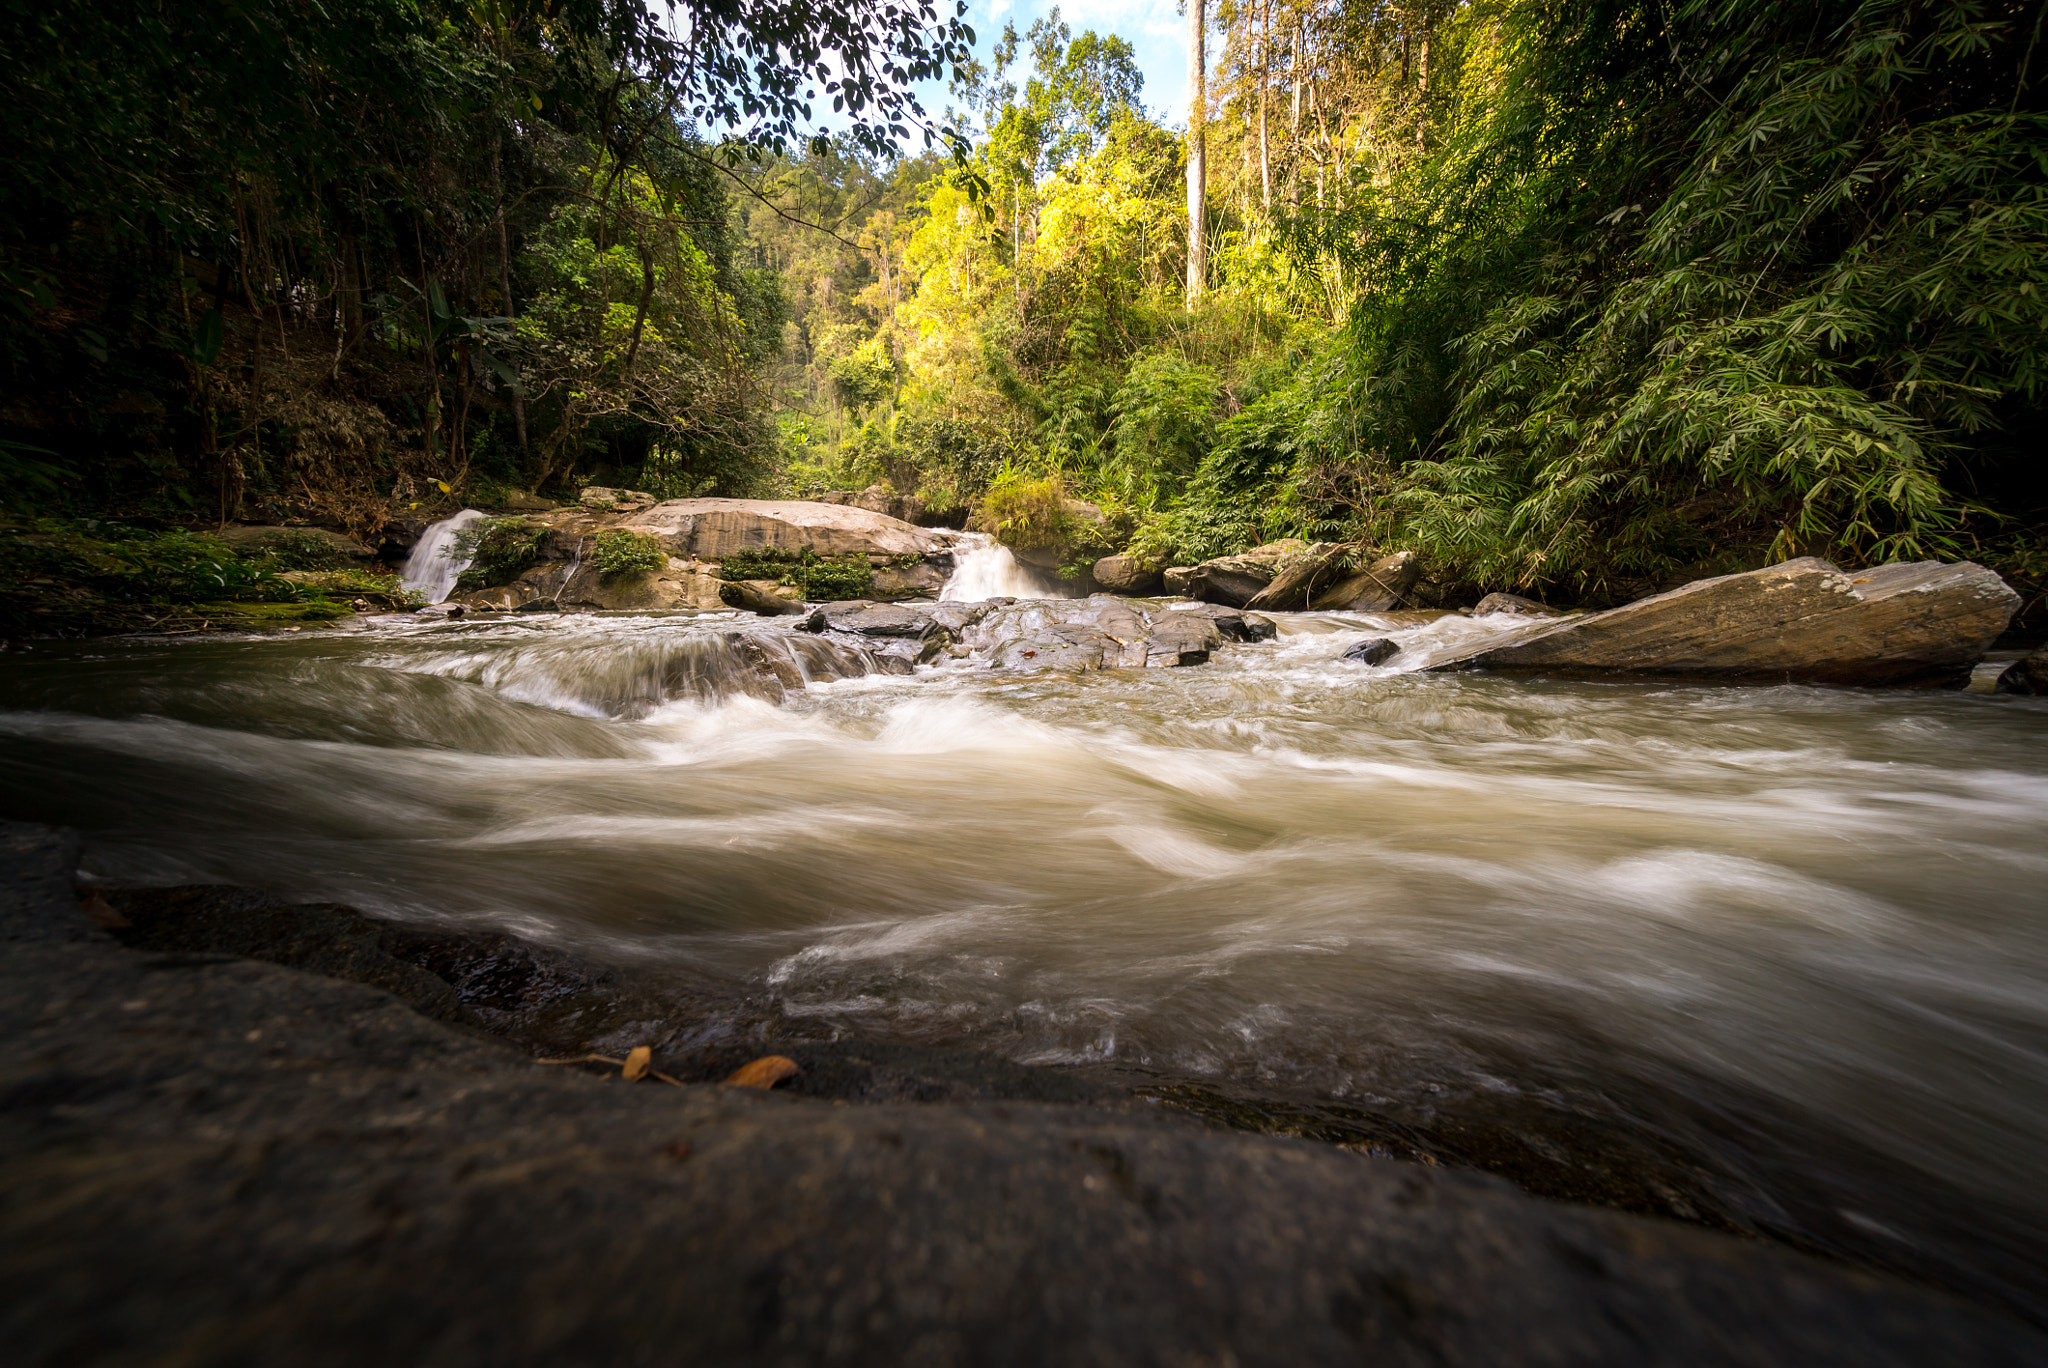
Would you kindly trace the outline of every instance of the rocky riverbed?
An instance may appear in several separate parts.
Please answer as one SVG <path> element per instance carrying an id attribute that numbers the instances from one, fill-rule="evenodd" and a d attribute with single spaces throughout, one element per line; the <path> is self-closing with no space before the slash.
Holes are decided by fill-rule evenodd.
<path id="1" fill-rule="evenodd" d="M 545 1018 L 549 992 L 586 1007 L 633 992 L 520 945 L 377 928 L 336 909 L 308 909 L 283 933 L 257 903 L 220 893 L 77 900 L 77 844 L 59 832 L 16 826 L 2 830 L 0 1013 L 7 1020 L 0 1195 L 9 1343 L 21 1362 L 639 1362 L 649 1347 L 696 1362 L 961 1363 L 1070 1361 L 1296 1363 L 2029 1364 L 2048 1356 L 2048 1340 L 2014 1321 L 1905 1285 L 1679 1226 L 1534 1201 L 1485 1179 L 1309 1143 L 1215 1133 L 1097 1083 L 928 1052 L 844 1049 L 809 1060 L 832 1100 L 705 1084 L 628 1083 L 541 1064 L 483 1032 Z M 235 956 L 296 941 L 311 966 L 387 982 L 428 1014 L 379 989 Z M 848 1108 L 846 1076 L 914 1078 L 922 1106 L 895 1100 Z"/>

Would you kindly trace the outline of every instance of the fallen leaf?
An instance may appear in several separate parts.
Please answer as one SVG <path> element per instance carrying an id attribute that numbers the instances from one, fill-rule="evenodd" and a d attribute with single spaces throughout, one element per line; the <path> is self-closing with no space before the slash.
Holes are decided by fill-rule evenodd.
<path id="1" fill-rule="evenodd" d="M 651 1067 L 651 1047 L 641 1046 L 632 1049 L 628 1054 L 622 1068 L 622 1077 L 627 1081 L 637 1081 L 646 1075 Z"/>
<path id="2" fill-rule="evenodd" d="M 117 910 L 110 905 L 100 891 L 96 889 L 88 893 L 81 901 L 81 909 L 86 918 L 96 926 L 105 929 L 113 929 L 129 927 L 133 924 Z"/>
<path id="3" fill-rule="evenodd" d="M 756 1059 L 741 1067 L 725 1080 L 726 1085 L 768 1089 L 801 1071 L 794 1060 L 776 1054 Z"/>

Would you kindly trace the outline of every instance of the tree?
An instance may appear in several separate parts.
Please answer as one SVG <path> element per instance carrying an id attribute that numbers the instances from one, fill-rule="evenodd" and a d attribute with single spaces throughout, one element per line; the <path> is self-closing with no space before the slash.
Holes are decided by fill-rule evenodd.
<path id="1" fill-rule="evenodd" d="M 1207 99 L 1206 0 L 1185 0 L 1189 22 L 1189 71 L 1190 99 L 1187 165 L 1188 242 L 1186 288 L 1186 302 L 1190 308 L 1204 295 L 1207 275 L 1206 214 L 1206 162 L 1205 129 Z"/>

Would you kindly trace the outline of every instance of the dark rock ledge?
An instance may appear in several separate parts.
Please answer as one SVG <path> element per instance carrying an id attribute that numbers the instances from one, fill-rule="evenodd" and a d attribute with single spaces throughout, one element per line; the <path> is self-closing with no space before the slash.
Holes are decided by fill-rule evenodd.
<path id="1" fill-rule="evenodd" d="M 1909 1286 L 1681 1226 L 1529 1199 L 1482 1177 L 1348 1154 L 1314 1143 L 1215 1133 L 1101 1098 L 858 1105 L 709 1086 L 636 1085 L 543 1066 L 489 1034 L 491 987 L 545 998 L 557 968 L 508 944 L 433 975 L 406 957 L 420 946 L 352 938 L 341 912 L 303 922 L 307 963 L 329 953 L 438 1011 L 438 1022 L 382 989 L 228 955 L 148 948 L 149 900 L 131 900 L 133 947 L 85 921 L 73 886 L 77 843 L 45 828 L 0 829 L 0 1017 L 7 1029 L 0 1100 L 0 1333 L 12 1364 L 1104 1363 L 1159 1364 L 2015 1364 L 2048 1362 L 2048 1341 L 2018 1323 Z M 253 933 L 229 900 L 190 893 L 221 936 Z M 959 1080 L 962 1098 L 1023 1086 L 1001 1067 Z M 99 921 L 123 917 L 119 903 L 96 899 Z"/>

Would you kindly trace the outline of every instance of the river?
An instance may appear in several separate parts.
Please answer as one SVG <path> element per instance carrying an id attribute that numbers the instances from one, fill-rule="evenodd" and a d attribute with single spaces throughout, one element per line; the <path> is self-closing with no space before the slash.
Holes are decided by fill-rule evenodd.
<path id="1" fill-rule="evenodd" d="M 1012 675 L 967 665 L 815 682 L 778 703 L 721 689 L 716 672 L 647 671 L 734 630 L 787 639 L 784 625 L 713 616 L 541 615 L 434 623 L 394 617 L 280 636 L 46 643 L 0 658 L 0 799 L 8 816 L 83 827 L 93 874 L 119 882 L 241 882 L 403 918 L 496 927 L 640 966 L 675 965 L 758 996 L 814 1032 L 978 1046 L 1030 1064 L 1121 1069 L 1197 1097 L 1372 1119 L 1448 1148 L 1483 1131 L 1558 1173 L 1530 1185 L 1560 1196 L 1602 1146 L 1642 1158 L 1666 1210 L 1927 1277 L 2042 1320 L 2048 1220 L 2048 701 L 1959 693 L 1572 683 L 1403 673 L 1339 658 L 1361 636 L 1429 637 L 1479 628 L 1352 615 L 1280 614 L 1277 641 L 1228 647 L 1200 668 Z"/>

